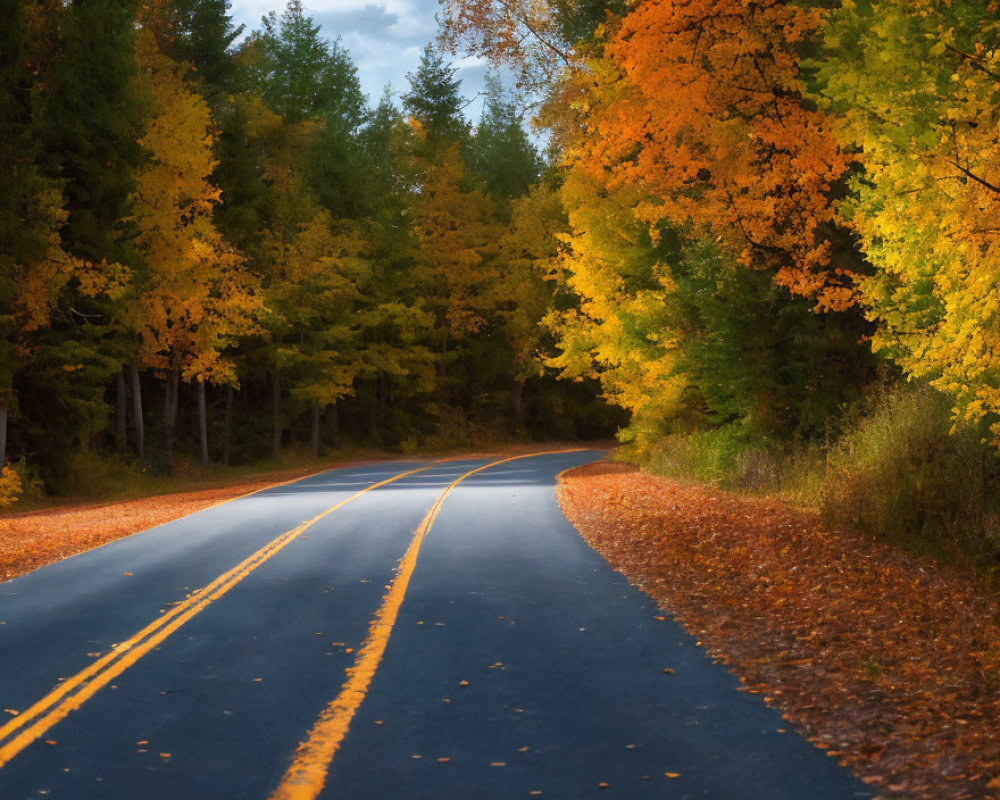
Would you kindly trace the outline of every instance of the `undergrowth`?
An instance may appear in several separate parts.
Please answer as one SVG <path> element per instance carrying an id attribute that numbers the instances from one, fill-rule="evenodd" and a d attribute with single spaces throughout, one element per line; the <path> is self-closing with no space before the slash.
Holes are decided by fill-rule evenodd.
<path id="1" fill-rule="evenodd" d="M 947 398 L 926 386 L 910 386 L 884 392 L 846 411 L 838 423 L 841 432 L 827 441 L 791 445 L 762 437 L 747 427 L 735 424 L 688 434 L 647 437 L 620 448 L 618 457 L 638 463 L 653 473 L 715 485 L 725 490 L 756 494 L 776 494 L 794 505 L 820 511 L 830 526 L 854 528 L 920 555 L 976 568 L 991 585 L 1000 585 L 1000 455 L 984 441 L 983 431 L 969 427 L 952 431 L 951 408 Z"/>

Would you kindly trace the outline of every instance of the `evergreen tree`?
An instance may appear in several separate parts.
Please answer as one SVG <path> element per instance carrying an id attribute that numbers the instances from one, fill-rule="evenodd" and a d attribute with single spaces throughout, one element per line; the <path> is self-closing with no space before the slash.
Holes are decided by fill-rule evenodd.
<path id="1" fill-rule="evenodd" d="M 29 212 L 33 197 L 44 191 L 47 185 L 38 173 L 35 163 L 37 151 L 32 135 L 31 81 L 26 20 L 26 3 L 22 0 L 3 0 L 0 4 L 0 39 L 5 45 L 0 51 L 0 467 L 6 467 L 8 418 L 16 410 L 13 383 L 19 360 L 16 313 L 18 273 L 21 266 L 43 257 L 48 245 L 47 232 Z"/>
<path id="2" fill-rule="evenodd" d="M 427 146 L 433 151 L 443 142 L 463 141 L 469 136 L 469 126 L 462 113 L 465 104 L 460 92 L 462 83 L 455 76 L 458 69 L 445 62 L 443 55 L 435 50 L 431 45 L 426 45 L 417 70 L 406 75 L 411 88 L 403 97 L 403 110 L 423 128 Z"/>
<path id="3" fill-rule="evenodd" d="M 141 151 L 135 135 L 144 120 L 144 103 L 135 90 L 136 69 L 134 55 L 135 3 L 116 0 L 76 0 L 67 7 L 62 21 L 59 57 L 54 59 L 42 110 L 41 134 L 49 173 L 64 182 L 68 216 L 62 239 L 70 252 L 95 264 L 127 261 L 131 229 L 126 221 L 129 214 L 129 199 L 135 187 L 135 171 L 141 161 Z"/>
<path id="4" fill-rule="evenodd" d="M 230 0 L 163 0 L 156 16 L 157 23 L 154 29 L 161 52 L 176 61 L 190 64 L 207 97 L 212 101 L 216 94 L 228 87 L 233 77 L 233 61 L 230 49 L 243 32 L 245 26 L 234 27 L 230 13 Z"/>
<path id="5" fill-rule="evenodd" d="M 501 80 L 494 74 L 489 74 L 486 83 L 486 98 L 482 117 L 468 148 L 468 162 L 470 170 L 479 180 L 487 192 L 497 200 L 506 201 L 527 193 L 539 180 L 540 162 L 537 151 L 528 138 L 514 104 L 505 94 Z"/>
<path id="6" fill-rule="evenodd" d="M 300 0 L 290 0 L 280 18 L 274 11 L 262 19 L 262 29 L 254 34 L 246 48 L 256 53 L 249 63 L 252 85 L 270 108 L 288 122 L 296 122 L 326 114 L 333 114 L 345 120 L 349 129 L 355 128 L 363 119 L 364 99 L 354 66 L 347 51 L 337 42 L 330 43 L 320 35 L 320 27 L 305 12 Z"/>

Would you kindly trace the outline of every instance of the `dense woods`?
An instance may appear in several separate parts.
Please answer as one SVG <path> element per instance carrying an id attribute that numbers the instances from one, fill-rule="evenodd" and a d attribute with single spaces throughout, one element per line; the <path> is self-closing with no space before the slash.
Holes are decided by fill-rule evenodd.
<path id="1" fill-rule="evenodd" d="M 150 0 L 146 2 L 4 0 L 0 62 L 0 444 L 5 498 L 32 484 L 58 493 L 98 460 L 169 472 L 179 459 L 232 463 L 359 445 L 406 450 L 508 437 L 569 438 L 619 434 L 631 454 L 657 467 L 740 488 L 797 492 L 850 522 L 893 533 L 961 536 L 980 564 L 998 557 L 996 444 L 1000 441 L 1000 237 L 994 223 L 1000 192 L 1000 17 L 994 0 L 550 0 L 442 0 L 441 31 L 398 96 L 364 97 L 350 54 L 294 0 L 249 32 L 233 27 L 226 0 Z M 493 64 L 481 117 L 470 122 L 450 54 L 483 56 Z"/>
<path id="2" fill-rule="evenodd" d="M 4 332 L 0 374 L 0 453 L 8 500 L 21 490 L 75 491 L 82 474 L 109 462 L 165 473 L 181 462 L 246 463 L 279 456 L 284 447 L 315 456 L 333 447 L 367 446 L 396 449 L 467 444 L 489 437 L 609 435 L 624 418 L 598 397 L 598 385 L 573 386 L 545 373 L 540 355 L 553 341 L 537 324 L 550 308 L 554 287 L 542 264 L 552 257 L 551 230 L 562 217 L 552 180 L 500 80 L 491 80 L 481 119 L 470 125 L 456 71 L 439 51 L 429 46 L 401 96 L 364 97 L 351 56 L 294 1 L 250 32 L 233 27 L 226 0 L 35 2 L 4 3 L 0 92 L 0 300 Z"/>

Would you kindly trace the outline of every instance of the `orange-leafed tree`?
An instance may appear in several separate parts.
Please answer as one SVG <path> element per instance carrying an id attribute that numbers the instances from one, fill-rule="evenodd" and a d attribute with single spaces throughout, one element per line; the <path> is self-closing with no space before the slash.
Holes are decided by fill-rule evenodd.
<path id="1" fill-rule="evenodd" d="M 645 0 L 609 28 L 601 52 L 573 75 L 562 96 L 577 109 L 577 134 L 570 159 L 612 188 L 629 184 L 646 195 L 636 206 L 637 217 L 651 225 L 688 223 L 725 241 L 746 265 L 773 270 L 775 281 L 798 295 L 814 298 L 820 308 L 839 310 L 855 303 L 853 276 L 845 266 L 833 264 L 827 236 L 836 216 L 830 190 L 849 168 L 853 158 L 839 147 L 829 118 L 803 101 L 805 89 L 797 51 L 815 35 L 823 19 L 818 11 L 787 0 L 687 0 Z"/>

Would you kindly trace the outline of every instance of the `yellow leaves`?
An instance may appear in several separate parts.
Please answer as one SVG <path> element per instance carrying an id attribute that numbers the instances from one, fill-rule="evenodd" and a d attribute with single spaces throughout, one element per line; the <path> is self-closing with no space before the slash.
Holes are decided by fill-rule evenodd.
<path id="1" fill-rule="evenodd" d="M 93 294 L 108 293 L 114 281 L 87 281 L 86 271 L 89 265 L 62 249 L 59 231 L 66 224 L 67 214 L 63 208 L 61 193 L 50 188 L 31 198 L 29 211 L 34 221 L 44 224 L 47 247 L 41 257 L 28 263 L 14 265 L 12 278 L 14 283 L 13 304 L 16 334 L 20 336 L 48 327 L 51 313 L 60 293 L 74 277 L 80 278 L 84 293 L 91 289 Z"/>
<path id="2" fill-rule="evenodd" d="M 870 318 L 881 326 L 874 341 L 912 376 L 925 377 L 957 399 L 956 420 L 966 424 L 1000 412 L 1000 405 L 988 389 L 1000 378 L 997 321 L 1000 298 L 998 244 L 992 220 L 1000 211 L 1000 195 L 992 188 L 1000 171 L 1000 144 L 996 131 L 995 79 L 976 61 L 986 53 L 972 44 L 997 27 L 989 13 L 978 20 L 941 4 L 922 3 L 923 13 L 915 15 L 911 3 L 894 0 L 881 4 L 877 13 L 884 39 L 872 44 L 891 55 L 886 65 L 866 64 L 867 80 L 857 80 L 858 66 L 829 50 L 828 94 L 844 98 L 845 134 L 863 147 L 867 179 L 855 185 L 857 196 L 846 207 L 851 225 L 857 231 L 876 274 L 859 283 Z M 874 10 L 846 7 L 834 15 L 834 32 L 869 28 Z"/>
<path id="3" fill-rule="evenodd" d="M 431 289 L 451 335 L 458 337 L 484 330 L 488 324 L 486 316 L 492 309 L 491 287 L 498 281 L 497 245 L 502 231 L 494 220 L 492 202 L 478 191 L 467 189 L 463 163 L 457 144 L 452 144 L 430 160 L 421 159 L 422 185 L 413 198 L 412 216 L 414 232 L 418 242 L 417 262 L 426 284 Z"/>
<path id="4" fill-rule="evenodd" d="M 660 321 L 671 284 L 661 263 L 650 259 L 644 224 L 636 220 L 632 210 L 638 195 L 633 187 L 622 187 L 608 194 L 586 170 L 574 169 L 568 174 L 562 196 L 569 213 L 570 233 L 563 236 L 559 263 L 562 282 L 580 299 L 578 309 L 549 312 L 542 324 L 558 335 L 560 353 L 545 362 L 573 380 L 599 376 L 607 399 L 638 414 L 669 407 L 679 399 L 685 380 L 677 375 L 674 337 Z M 659 284 L 659 288 L 629 287 L 629 278 L 642 275 L 642 284 Z"/>
<path id="5" fill-rule="evenodd" d="M 16 503 L 23 491 L 23 487 L 20 476 L 13 466 L 7 465 L 0 472 L 0 508 L 6 508 Z M 16 715 L 17 712 L 12 712 Z"/>
<path id="6" fill-rule="evenodd" d="M 139 275 L 104 264 L 96 273 L 121 293 L 130 279 L 139 294 L 125 309 L 126 322 L 138 336 L 140 359 L 144 365 L 157 368 L 180 368 L 185 379 L 205 377 L 222 383 L 234 380 L 233 367 L 221 358 L 221 351 L 239 335 L 252 331 L 261 310 L 261 296 L 255 280 L 245 269 L 242 255 L 224 241 L 212 223 L 211 213 L 220 200 L 220 190 L 209 181 L 216 163 L 213 156 L 214 134 L 208 106 L 184 79 L 185 68 L 161 53 L 149 28 L 138 31 L 136 49 L 141 81 L 151 101 L 151 116 L 139 141 L 150 157 L 147 165 L 139 174 L 133 200 L 133 216 L 139 232 L 134 244 L 144 261 Z"/>

